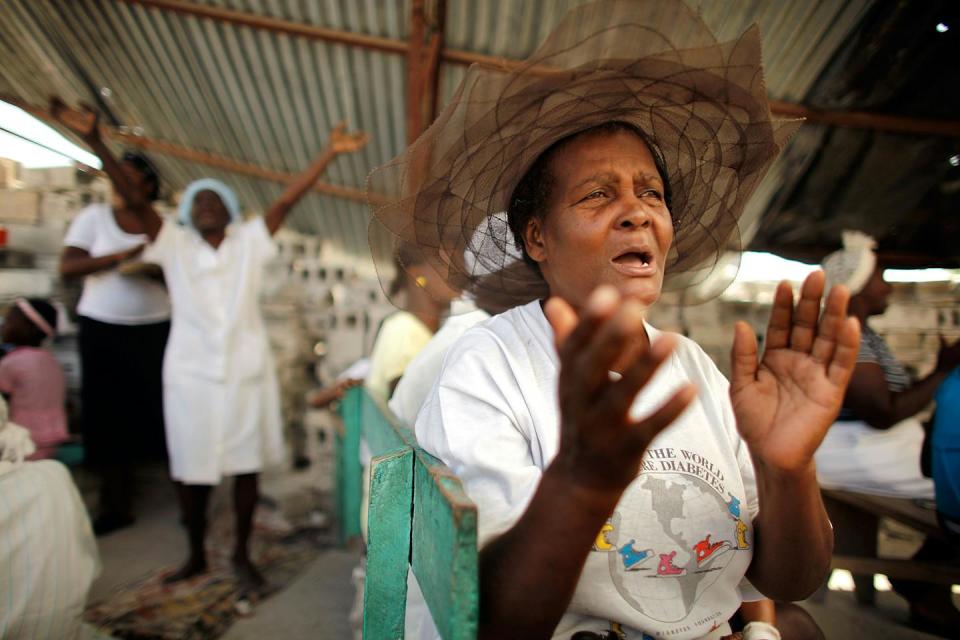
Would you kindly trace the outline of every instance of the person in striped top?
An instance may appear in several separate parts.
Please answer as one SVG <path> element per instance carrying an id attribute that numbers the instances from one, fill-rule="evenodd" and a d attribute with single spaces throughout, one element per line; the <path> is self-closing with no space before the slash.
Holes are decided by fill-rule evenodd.
<path id="1" fill-rule="evenodd" d="M 847 313 L 858 318 L 862 328 L 860 348 L 855 369 L 837 421 L 829 431 L 816 455 L 818 478 L 822 486 L 894 497 L 934 499 L 933 481 L 921 474 L 920 455 L 925 431 L 916 415 L 931 403 L 937 389 L 952 369 L 960 363 L 960 343 L 949 345 L 942 342 L 935 369 L 925 378 L 912 383 L 903 365 L 895 357 L 884 340 L 867 325 L 868 318 L 885 313 L 892 288 L 883 278 L 882 268 L 877 265 L 874 239 L 857 232 L 844 232 L 844 248 L 828 256 L 823 263 L 828 287 L 838 284 L 847 285 L 852 295 Z"/>
<path id="2" fill-rule="evenodd" d="M 828 256 L 823 264 L 829 284 L 845 284 L 852 293 L 847 312 L 859 319 L 862 329 L 858 359 L 837 422 L 832 426 L 816 455 L 818 479 L 822 486 L 892 497 L 934 499 L 934 482 L 921 472 L 921 454 L 925 430 L 916 415 L 932 402 L 938 389 L 953 369 L 960 365 L 960 341 L 950 345 L 942 340 L 934 370 L 922 379 L 912 383 L 903 365 L 895 357 L 882 337 L 867 326 L 868 318 L 885 313 L 892 288 L 885 281 L 875 253 L 876 242 L 867 236 L 854 232 L 844 232 L 844 249 Z M 960 613 L 953 604 L 949 587 L 893 579 L 894 589 L 909 601 L 911 627 L 951 637 L 960 626 Z M 913 560 L 940 563 L 956 559 L 956 550 L 929 536 Z"/>

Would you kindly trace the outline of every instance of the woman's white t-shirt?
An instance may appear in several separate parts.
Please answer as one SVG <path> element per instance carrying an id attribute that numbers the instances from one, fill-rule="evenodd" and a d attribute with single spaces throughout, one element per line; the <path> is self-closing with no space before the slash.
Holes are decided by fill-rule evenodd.
<path id="1" fill-rule="evenodd" d="M 579 631 L 606 632 L 618 628 L 629 638 L 720 638 L 743 598 L 759 597 L 743 578 L 752 558 L 753 534 L 752 520 L 759 508 L 754 471 L 747 448 L 737 432 L 726 380 L 698 345 L 681 336 L 678 347 L 636 399 L 631 412 L 636 417 L 650 414 L 688 381 L 700 389 L 696 400 L 675 423 L 651 442 L 636 480 L 628 487 L 589 554 L 569 608 L 552 637 L 566 640 Z M 559 366 L 551 329 L 537 301 L 496 316 L 466 332 L 447 352 L 439 378 L 417 418 L 415 429 L 418 442 L 452 469 L 478 508 L 478 543 L 480 547 L 512 527 L 527 508 L 545 470 L 556 455 L 560 441 L 557 390 Z M 529 540 L 529 545 L 557 546 L 558 540 Z M 647 325 L 651 341 L 660 333 Z"/>
<path id="2" fill-rule="evenodd" d="M 165 287 L 159 283 L 140 276 L 125 276 L 114 269 L 87 275 L 84 280 L 83 290 L 77 309 L 78 315 L 113 324 L 130 325 L 148 324 L 169 320 L 171 313 L 170 302 Z M 117 224 L 109 204 L 93 204 L 83 209 L 72 222 L 64 240 L 64 245 L 85 250 L 94 258 L 125 251 L 148 242 L 147 235 L 126 233 Z"/>

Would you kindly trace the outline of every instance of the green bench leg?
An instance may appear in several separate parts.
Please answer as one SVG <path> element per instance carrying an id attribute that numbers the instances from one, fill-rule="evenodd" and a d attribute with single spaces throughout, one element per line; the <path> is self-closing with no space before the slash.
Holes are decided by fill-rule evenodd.
<path id="1" fill-rule="evenodd" d="M 344 427 L 343 433 L 337 436 L 336 504 L 340 529 L 340 544 L 346 544 L 360 537 L 360 515 L 362 492 L 362 470 L 359 458 L 359 449 L 361 433 L 361 411 L 363 392 L 360 387 L 348 390 L 341 404 L 340 411 Z"/>
<path id="2" fill-rule="evenodd" d="M 374 458 L 371 467 L 371 485 L 368 524 L 367 573 L 364 596 L 363 637 L 386 640 L 403 639 L 407 585 L 411 538 L 411 507 L 413 495 L 413 451 L 409 447 Z"/>

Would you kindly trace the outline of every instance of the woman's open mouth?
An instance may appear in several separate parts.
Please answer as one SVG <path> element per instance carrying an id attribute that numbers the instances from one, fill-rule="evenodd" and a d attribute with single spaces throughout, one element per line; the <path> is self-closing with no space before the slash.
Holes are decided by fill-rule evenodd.
<path id="1" fill-rule="evenodd" d="M 651 252 L 644 250 L 639 250 L 635 251 L 629 251 L 619 255 L 612 259 L 612 262 L 618 271 L 626 275 L 636 277 L 648 277 L 656 274 L 657 270 L 654 257 Z"/>

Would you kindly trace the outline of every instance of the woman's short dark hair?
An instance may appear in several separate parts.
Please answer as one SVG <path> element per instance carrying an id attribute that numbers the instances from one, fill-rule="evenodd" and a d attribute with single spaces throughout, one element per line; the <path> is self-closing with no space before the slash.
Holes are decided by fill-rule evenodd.
<path id="1" fill-rule="evenodd" d="M 664 202 L 669 210 L 671 206 L 672 194 L 665 162 L 661 149 L 638 127 L 625 121 L 611 121 L 576 132 L 558 140 L 540 154 L 518 183 L 513 192 L 508 209 L 508 223 L 517 245 L 521 250 L 524 260 L 533 267 L 538 267 L 537 263 L 529 257 L 525 246 L 524 235 L 531 219 L 543 219 L 549 203 L 554 183 L 554 178 L 550 170 L 550 164 L 554 155 L 567 144 L 577 137 L 586 134 L 595 134 L 608 135 L 623 131 L 634 134 L 644 142 L 649 149 L 660 177 L 664 185 Z"/>
<path id="2" fill-rule="evenodd" d="M 145 155 L 137 151 L 127 151 L 122 155 L 121 162 L 128 163 L 135 167 L 144 177 L 145 181 L 152 185 L 148 197 L 150 201 L 155 201 L 159 198 L 160 190 L 160 179 L 158 170 L 151 160 Z"/>

